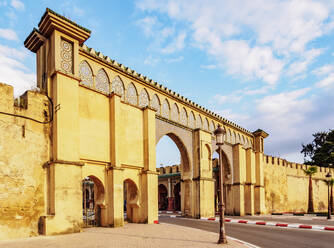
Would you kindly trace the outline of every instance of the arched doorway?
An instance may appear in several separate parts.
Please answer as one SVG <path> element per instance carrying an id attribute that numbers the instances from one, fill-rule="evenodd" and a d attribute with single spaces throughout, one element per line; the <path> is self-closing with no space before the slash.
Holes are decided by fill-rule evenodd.
<path id="1" fill-rule="evenodd" d="M 97 178 L 93 176 L 88 176 L 82 180 L 82 185 L 83 199 L 82 203 L 83 209 L 83 219 L 84 227 L 102 226 L 102 220 L 101 207 L 103 207 L 104 199 L 104 188 L 102 182 Z"/>
<path id="2" fill-rule="evenodd" d="M 130 179 L 126 179 L 123 183 L 124 203 L 125 220 L 129 222 L 135 223 L 138 222 L 138 218 L 139 218 L 138 214 L 139 206 L 139 200 L 138 189 L 135 183 L 135 182 Z"/>
<path id="3" fill-rule="evenodd" d="M 188 178 L 190 174 L 190 167 L 189 158 L 187 150 L 185 146 L 181 140 L 176 134 L 172 133 L 167 133 L 161 137 L 157 143 L 156 149 L 157 159 L 157 168 L 162 166 L 165 168 L 162 170 L 158 170 L 164 172 L 164 175 L 159 175 L 159 184 L 163 184 L 166 185 L 167 191 L 168 204 L 167 209 L 169 211 L 182 211 L 182 215 L 191 215 L 191 187 L 189 179 L 185 179 L 185 174 Z M 162 156 L 164 158 L 159 158 Z M 168 146 L 165 144 L 168 143 Z"/>
<path id="4" fill-rule="evenodd" d="M 166 186 L 162 184 L 159 184 L 158 189 L 158 206 L 159 210 L 166 210 L 168 206 L 168 192 Z"/>

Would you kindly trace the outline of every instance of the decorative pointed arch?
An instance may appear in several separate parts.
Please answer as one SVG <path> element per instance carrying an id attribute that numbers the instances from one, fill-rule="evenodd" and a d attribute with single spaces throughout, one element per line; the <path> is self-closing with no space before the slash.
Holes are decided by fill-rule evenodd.
<path id="1" fill-rule="evenodd" d="M 170 115 L 170 107 L 169 103 L 167 99 L 165 99 L 162 105 L 162 109 L 161 111 L 162 117 L 169 119 Z"/>
<path id="2" fill-rule="evenodd" d="M 182 125 L 187 126 L 188 122 L 188 115 L 186 109 L 183 107 L 180 114 L 180 121 Z"/>
<path id="3" fill-rule="evenodd" d="M 124 100 L 124 85 L 120 77 L 118 76 L 116 76 L 112 81 L 112 87 L 111 85 L 112 90 L 115 94 L 120 95 L 122 100 Z"/>
<path id="4" fill-rule="evenodd" d="M 213 133 L 215 130 L 215 126 L 214 121 L 211 121 L 210 124 L 210 131 Z"/>
<path id="5" fill-rule="evenodd" d="M 241 143 L 240 134 L 238 133 L 236 137 L 236 143 Z"/>
<path id="6" fill-rule="evenodd" d="M 192 110 L 189 116 L 189 127 L 191 128 L 195 128 L 195 116 L 193 112 Z"/>
<path id="7" fill-rule="evenodd" d="M 226 141 L 230 143 L 231 143 L 231 132 L 229 128 L 226 133 Z"/>
<path id="8" fill-rule="evenodd" d="M 233 131 L 231 139 L 231 143 L 234 144 L 236 143 L 236 133 Z"/>
<path id="9" fill-rule="evenodd" d="M 207 118 L 204 119 L 203 128 L 204 130 L 209 131 L 209 123 Z"/>
<path id="10" fill-rule="evenodd" d="M 158 97 L 156 93 L 152 98 L 151 103 L 151 107 L 155 109 L 156 110 L 158 115 L 162 114 L 161 113 L 161 105 L 159 97 Z"/>
<path id="11" fill-rule="evenodd" d="M 172 107 L 171 114 L 171 119 L 176 122 L 180 121 L 179 120 L 179 109 L 176 103 L 174 103 Z"/>
<path id="12" fill-rule="evenodd" d="M 81 84 L 91 87 L 93 87 L 93 75 L 92 70 L 89 64 L 86 60 L 83 60 L 79 65 L 79 76 L 81 80 Z"/>
<path id="13" fill-rule="evenodd" d="M 244 145 L 245 144 L 245 140 L 243 135 L 241 135 L 241 144 Z"/>
<path id="14" fill-rule="evenodd" d="M 104 93 L 109 94 L 110 90 L 110 84 L 109 77 L 108 77 L 106 72 L 102 67 L 98 72 L 96 76 L 95 84 L 95 88 L 100 91 Z"/>
<path id="15" fill-rule="evenodd" d="M 245 141 L 244 147 L 247 148 L 249 147 L 248 138 L 246 136 Z"/>
<path id="16" fill-rule="evenodd" d="M 129 83 L 127 87 L 126 98 L 126 102 L 130 103 L 129 104 L 137 106 L 138 104 L 138 97 L 136 88 L 134 84 L 133 83 Z"/>
<path id="17" fill-rule="evenodd" d="M 140 93 L 139 96 L 139 107 L 145 107 L 149 105 L 149 96 L 147 90 L 144 88 L 143 88 Z"/>
<path id="18" fill-rule="evenodd" d="M 202 128 L 203 123 L 202 120 L 201 116 L 198 114 L 196 118 L 196 128 Z"/>

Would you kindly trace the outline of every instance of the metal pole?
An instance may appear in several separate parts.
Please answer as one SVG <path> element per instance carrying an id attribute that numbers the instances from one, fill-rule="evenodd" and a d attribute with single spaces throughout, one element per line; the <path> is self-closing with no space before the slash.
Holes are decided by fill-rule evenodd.
<path id="1" fill-rule="evenodd" d="M 327 219 L 331 219 L 331 213 L 330 198 L 330 186 L 328 182 L 328 212 Z"/>
<path id="2" fill-rule="evenodd" d="M 220 188 L 219 197 L 219 210 L 220 222 L 219 237 L 218 244 L 226 244 L 227 242 L 225 231 L 224 222 L 224 207 L 223 188 L 223 177 L 224 175 L 223 170 L 222 155 L 222 151 L 221 147 L 218 147 L 219 153 L 219 190 Z"/>

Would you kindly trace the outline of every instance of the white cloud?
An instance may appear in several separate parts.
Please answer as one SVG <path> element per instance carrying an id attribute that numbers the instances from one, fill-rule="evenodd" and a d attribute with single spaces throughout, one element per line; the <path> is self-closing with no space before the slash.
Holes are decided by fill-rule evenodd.
<path id="1" fill-rule="evenodd" d="M 257 89 L 250 90 L 252 89 L 247 89 L 243 90 L 244 95 L 250 95 L 248 96 L 263 94 L 267 93 L 270 88 L 269 88 L 265 86 Z"/>
<path id="2" fill-rule="evenodd" d="M 210 65 L 201 65 L 201 68 L 205 69 L 212 70 L 217 68 L 217 65 L 213 64 L 208 64 Z"/>
<path id="3" fill-rule="evenodd" d="M 290 64 L 288 71 L 288 75 L 291 76 L 293 76 L 305 72 L 309 65 L 312 64 L 316 57 L 318 57 L 322 52 L 322 50 L 320 49 L 312 49 L 308 51 L 304 52 L 301 60 Z"/>
<path id="4" fill-rule="evenodd" d="M 323 66 L 315 69 L 315 70 L 312 71 L 312 73 L 318 76 L 322 76 L 327 75 L 332 72 L 334 72 L 334 65 L 330 64 L 327 64 Z"/>
<path id="5" fill-rule="evenodd" d="M 275 84 L 279 78 L 284 65 L 283 62 L 273 56 L 272 50 L 268 47 L 255 47 L 251 48 L 245 41 L 230 40 L 219 45 L 211 50 L 210 53 L 217 57 L 218 61 L 220 59 L 223 67 L 226 67 L 228 72 L 231 74 L 242 75 L 250 79 L 257 78 L 261 79 L 269 84 Z"/>
<path id="6" fill-rule="evenodd" d="M 0 37 L 5 39 L 10 40 L 17 41 L 18 39 L 18 37 L 14 30 L 10 29 L 1 29 L 0 27 Z"/>
<path id="7" fill-rule="evenodd" d="M 147 17 L 137 20 L 136 24 L 143 30 L 145 35 L 149 37 L 154 35 L 154 28 L 157 24 L 158 22 L 156 18 L 156 17 L 147 16 Z"/>
<path id="8" fill-rule="evenodd" d="M 229 1 L 213 0 L 207 0 L 204 5 L 202 0 L 168 0 L 164 1 L 150 0 L 138 0 L 137 4 L 138 8 L 151 14 L 155 12 L 167 14 L 173 22 L 179 22 L 188 26 L 196 47 L 202 48 L 211 56 L 217 59 L 217 63 L 227 69 L 230 74 L 244 76 L 248 79 L 259 79 L 270 84 L 275 84 L 279 79 L 285 66 L 289 66 L 288 75 L 293 76 L 305 72 L 307 68 L 319 54 L 312 54 L 318 51 L 306 49 L 309 43 L 329 32 L 334 28 L 333 19 L 331 15 L 334 5 L 327 1 L 299 0 L 286 1 L 272 0 L 259 0 L 253 1 L 233 0 Z M 302 60 L 297 60 L 302 55 Z"/>
<path id="9" fill-rule="evenodd" d="M 217 113 L 223 117 L 226 118 L 231 121 L 238 123 L 244 122 L 244 121 L 249 119 L 250 117 L 248 116 L 250 115 L 237 113 L 231 109 L 225 109 L 221 110 L 217 110 L 213 112 Z"/>
<path id="10" fill-rule="evenodd" d="M 185 45 L 184 42 L 186 37 L 186 33 L 184 32 L 180 32 L 167 46 L 162 49 L 162 52 L 168 54 L 175 53 L 173 52 L 179 51 L 183 49 Z"/>
<path id="11" fill-rule="evenodd" d="M 159 58 L 155 58 L 150 55 L 151 56 L 147 57 L 144 61 L 144 64 L 154 67 L 156 64 L 160 62 L 160 59 Z"/>
<path id="12" fill-rule="evenodd" d="M 233 94 L 233 93 L 229 95 L 220 95 L 218 94 L 214 96 L 214 100 L 220 104 L 227 103 L 225 102 L 232 103 L 236 103 L 241 102 L 239 101 L 243 98 L 242 97 L 241 95 Z"/>
<path id="13" fill-rule="evenodd" d="M 310 90 L 312 88 L 304 88 L 289 92 L 285 92 L 274 95 L 267 95 L 262 99 L 257 101 L 258 105 L 257 108 L 260 113 L 264 115 L 266 119 L 272 120 L 276 122 L 280 122 L 287 118 L 291 122 L 296 122 L 302 120 L 305 112 L 312 110 L 311 99 L 307 98 L 303 98 Z"/>
<path id="14" fill-rule="evenodd" d="M 36 85 L 36 77 L 35 73 L 30 73 L 23 63 L 24 59 L 27 57 L 27 53 L 23 50 L 16 49 L 6 46 L 0 45 L 0 82 L 12 85 L 14 88 L 14 96 L 18 96 L 25 92 L 26 90 L 30 89 Z"/>
<path id="15" fill-rule="evenodd" d="M 11 0 L 11 6 L 15 8 L 16 10 L 20 10 L 20 11 L 24 10 L 25 6 L 24 3 L 18 0 Z"/>
<path id="16" fill-rule="evenodd" d="M 330 73 L 329 75 L 320 81 L 316 83 L 316 86 L 322 88 L 326 88 L 333 85 L 334 83 L 334 73 Z"/>
<path id="17" fill-rule="evenodd" d="M 165 59 L 165 60 L 166 63 L 170 64 L 171 63 L 175 63 L 180 62 L 185 58 L 182 56 L 178 56 L 180 57 Z"/>

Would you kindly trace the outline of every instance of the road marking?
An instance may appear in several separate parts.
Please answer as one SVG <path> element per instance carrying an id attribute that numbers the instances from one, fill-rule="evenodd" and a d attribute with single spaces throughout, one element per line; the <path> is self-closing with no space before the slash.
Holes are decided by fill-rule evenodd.
<path id="1" fill-rule="evenodd" d="M 237 241 L 251 248 L 260 248 L 260 247 L 244 241 L 230 236 L 227 236 L 228 238 L 232 240 Z"/>

